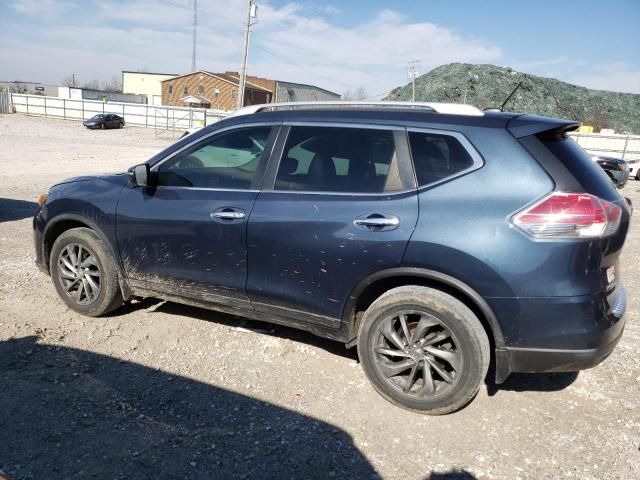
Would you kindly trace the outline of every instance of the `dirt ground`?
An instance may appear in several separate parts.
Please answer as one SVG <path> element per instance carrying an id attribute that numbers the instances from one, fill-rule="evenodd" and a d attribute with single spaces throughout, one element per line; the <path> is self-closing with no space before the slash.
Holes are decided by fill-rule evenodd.
<path id="1" fill-rule="evenodd" d="M 578 374 L 514 375 L 502 386 L 486 385 L 468 408 L 444 417 L 421 416 L 396 408 L 377 395 L 364 376 L 353 351 L 305 333 L 261 323 L 247 323 L 263 331 L 244 331 L 242 319 L 150 299 L 124 307 L 108 318 L 90 319 L 69 311 L 57 297 L 50 280 L 34 266 L 31 220 L 36 198 L 52 184 L 73 175 L 124 170 L 170 144 L 169 138 L 157 138 L 151 129 L 130 128 L 108 131 L 87 131 L 77 122 L 0 114 L 0 469 L 16 479 L 145 478 L 161 479 L 265 478 L 506 479 L 529 478 L 640 479 L 640 278 L 640 182 L 630 181 L 624 192 L 637 207 L 621 263 L 629 298 L 626 333 L 614 353 L 599 367 Z"/>

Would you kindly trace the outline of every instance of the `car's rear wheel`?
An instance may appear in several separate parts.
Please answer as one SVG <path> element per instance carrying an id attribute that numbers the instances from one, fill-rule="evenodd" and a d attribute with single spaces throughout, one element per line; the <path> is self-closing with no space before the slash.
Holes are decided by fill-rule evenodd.
<path id="1" fill-rule="evenodd" d="M 122 129 L 124 127 L 124 123 L 122 122 L 120 122 L 118 126 L 118 128 Z"/>
<path id="2" fill-rule="evenodd" d="M 441 291 L 421 286 L 405 286 L 390 290 L 375 301 L 366 311 L 359 328 L 358 351 L 365 373 L 377 391 L 390 402 L 409 410 L 433 415 L 450 413 L 466 405 L 477 393 L 486 375 L 490 359 L 489 342 L 481 323 L 469 308 L 457 299 Z"/>
<path id="3" fill-rule="evenodd" d="M 53 245 L 50 256 L 50 271 L 53 282 L 58 294 L 71 309 L 88 316 L 98 316 L 106 314 L 121 305 L 122 299 L 118 283 L 117 269 L 112 256 L 101 239 L 91 230 L 87 228 L 76 228 L 65 231 L 57 238 Z"/>

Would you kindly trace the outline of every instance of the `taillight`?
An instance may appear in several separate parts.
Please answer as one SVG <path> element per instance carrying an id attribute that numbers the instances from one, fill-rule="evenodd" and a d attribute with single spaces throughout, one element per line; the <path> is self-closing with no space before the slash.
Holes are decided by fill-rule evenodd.
<path id="1" fill-rule="evenodd" d="M 554 192 L 548 196 L 514 216 L 513 223 L 533 237 L 551 239 L 574 238 L 594 238 L 606 236 L 615 232 L 619 226 L 622 212 L 621 208 L 613 203 L 601 199 L 589 194 Z"/>

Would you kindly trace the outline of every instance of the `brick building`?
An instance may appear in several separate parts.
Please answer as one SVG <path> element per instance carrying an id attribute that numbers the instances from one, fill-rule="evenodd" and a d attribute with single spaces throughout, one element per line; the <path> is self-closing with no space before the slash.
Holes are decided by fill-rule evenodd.
<path id="1" fill-rule="evenodd" d="M 341 100 L 341 95 L 313 85 L 277 80 L 273 80 L 261 77 L 247 75 L 247 81 L 267 89 L 272 93 L 271 102 L 278 102 L 315 101 L 332 101 Z M 226 71 L 225 75 L 234 79 L 238 78 L 238 72 Z"/>
<path id="2" fill-rule="evenodd" d="M 239 76 L 237 72 L 228 71 L 223 73 L 215 73 L 204 71 L 199 71 L 162 80 L 162 105 L 185 106 L 226 110 L 234 110 L 237 105 L 237 97 L 239 86 Z M 313 85 L 273 80 L 261 77 L 248 75 L 246 84 L 244 105 L 278 102 L 340 100 L 340 95 Z"/>
<path id="3" fill-rule="evenodd" d="M 232 110 L 236 108 L 239 85 L 237 76 L 233 76 L 226 73 L 213 73 L 205 71 L 197 71 L 167 79 L 162 81 L 162 105 L 181 106 L 227 110 Z M 272 94 L 271 90 L 250 81 L 246 81 L 244 105 L 251 105 L 271 102 Z"/>

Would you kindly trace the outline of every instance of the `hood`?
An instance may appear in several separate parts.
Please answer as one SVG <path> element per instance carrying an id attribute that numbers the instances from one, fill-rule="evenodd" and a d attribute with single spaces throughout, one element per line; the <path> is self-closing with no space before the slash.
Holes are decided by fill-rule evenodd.
<path id="1" fill-rule="evenodd" d="M 110 174 L 88 175 L 72 177 L 64 180 L 52 185 L 52 188 L 56 186 L 65 184 L 98 180 L 118 182 L 120 181 L 125 182 L 127 181 L 127 177 L 125 173 L 119 173 L 115 174 Z"/>

